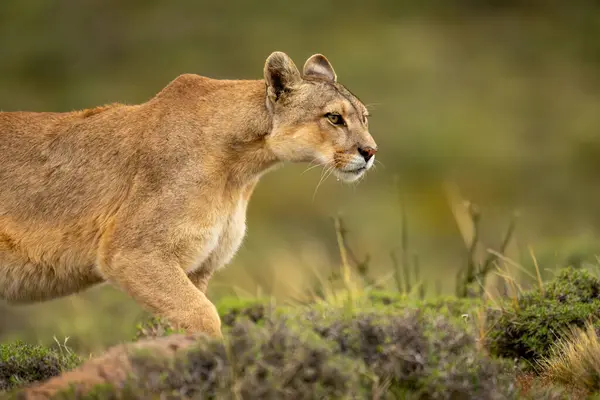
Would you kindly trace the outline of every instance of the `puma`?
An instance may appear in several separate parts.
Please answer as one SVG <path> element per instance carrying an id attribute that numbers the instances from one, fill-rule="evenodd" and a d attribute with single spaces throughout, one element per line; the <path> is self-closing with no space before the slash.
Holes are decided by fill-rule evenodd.
<path id="1" fill-rule="evenodd" d="M 266 59 L 262 80 L 217 80 L 191 74 L 180 75 L 146 103 L 135 105 L 113 104 L 92 109 L 64 113 L 36 112 L 0 112 L 0 299 L 17 304 L 45 301 L 74 293 L 106 281 L 124 291 L 146 309 L 169 320 L 174 325 L 189 332 L 202 332 L 212 336 L 221 337 L 221 322 L 215 308 L 205 294 L 211 275 L 231 260 L 244 238 L 247 203 L 262 173 L 283 162 L 313 162 L 332 168 L 339 179 L 350 182 L 359 179 L 373 164 L 377 147 L 369 132 L 367 108 L 338 81 L 330 62 L 318 53 L 306 60 L 301 73 L 287 54 L 275 51 Z"/>

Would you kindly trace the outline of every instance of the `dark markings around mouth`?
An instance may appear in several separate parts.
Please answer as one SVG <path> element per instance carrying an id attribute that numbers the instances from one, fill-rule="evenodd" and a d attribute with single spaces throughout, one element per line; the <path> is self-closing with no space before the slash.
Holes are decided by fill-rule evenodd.
<path id="1" fill-rule="evenodd" d="M 343 172 L 350 173 L 358 173 L 366 170 L 366 167 L 360 167 L 356 169 L 343 171 Z"/>

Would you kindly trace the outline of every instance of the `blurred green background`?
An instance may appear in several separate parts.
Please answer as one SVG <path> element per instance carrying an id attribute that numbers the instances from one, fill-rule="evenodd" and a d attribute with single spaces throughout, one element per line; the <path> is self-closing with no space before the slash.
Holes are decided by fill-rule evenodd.
<path id="1" fill-rule="evenodd" d="M 232 264 L 216 275 L 210 287 L 210 295 L 269 293 L 278 296 L 301 287 L 311 271 L 327 271 L 340 265 L 331 216 L 342 211 L 354 251 L 361 257 L 369 254 L 371 274 L 384 278 L 392 267 L 390 253 L 400 246 L 400 197 L 406 209 L 411 254 L 418 255 L 423 278 L 435 280 L 442 292 L 453 293 L 456 271 L 465 264 L 465 247 L 458 220 L 451 210 L 458 200 L 448 196 L 448 187 L 460 190 L 460 198 L 475 202 L 482 212 L 481 231 L 485 245 L 496 249 L 514 211 L 521 216 L 507 255 L 527 265 L 530 261 L 527 245 L 533 247 L 545 273 L 558 266 L 594 261 L 598 249 L 600 178 L 600 2 L 589 0 L 491 0 L 265 1 L 256 2 L 226 1 L 7 0 L 0 2 L 0 110 L 69 111 L 113 102 L 136 103 L 146 101 L 180 73 L 195 73 L 216 78 L 261 79 L 264 60 L 274 50 L 286 51 L 299 66 L 313 53 L 324 53 L 333 65 L 340 81 L 358 95 L 371 109 L 370 127 L 379 147 L 377 168 L 357 185 L 344 185 L 330 178 L 315 191 L 322 172 L 316 169 L 303 173 L 308 165 L 291 165 L 263 177 L 248 210 L 248 237 Z M 81 294 L 39 305 L 0 308 L 0 338 L 47 342 L 69 336 L 69 342 L 80 351 L 96 351 L 131 336 L 135 323 L 144 313 L 123 294 L 105 286 Z"/>

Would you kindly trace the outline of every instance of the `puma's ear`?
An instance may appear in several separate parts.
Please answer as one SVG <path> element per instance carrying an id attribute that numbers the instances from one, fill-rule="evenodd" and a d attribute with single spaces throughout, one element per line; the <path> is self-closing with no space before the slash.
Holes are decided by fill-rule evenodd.
<path id="1" fill-rule="evenodd" d="M 303 72 L 303 76 L 313 77 L 326 80 L 332 82 L 336 82 L 337 78 L 336 74 L 333 68 L 329 62 L 326 57 L 321 54 L 315 54 L 308 59 L 304 65 Z"/>
<path id="2" fill-rule="evenodd" d="M 282 52 L 276 51 L 271 54 L 267 59 L 264 68 L 264 77 L 267 84 L 267 92 L 269 99 L 273 102 L 278 100 L 282 93 L 294 87 L 295 84 L 301 80 L 301 76 L 299 71 L 296 66 L 288 55 Z"/>

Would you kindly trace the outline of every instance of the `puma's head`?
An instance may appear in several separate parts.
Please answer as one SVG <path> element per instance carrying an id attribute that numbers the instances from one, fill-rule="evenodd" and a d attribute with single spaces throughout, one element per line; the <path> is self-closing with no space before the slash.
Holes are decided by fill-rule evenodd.
<path id="1" fill-rule="evenodd" d="M 301 74 L 290 58 L 283 52 L 274 52 L 267 58 L 264 69 L 264 75 L 267 88 L 267 106 L 273 121 L 272 131 L 267 137 L 267 144 L 280 160 L 295 162 L 313 162 L 332 168 L 337 177 L 347 182 L 355 181 L 373 166 L 377 146 L 368 129 L 368 111 L 361 101 L 337 81 L 336 75 L 329 61 L 321 54 L 312 55 L 306 62 Z"/>

